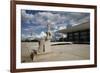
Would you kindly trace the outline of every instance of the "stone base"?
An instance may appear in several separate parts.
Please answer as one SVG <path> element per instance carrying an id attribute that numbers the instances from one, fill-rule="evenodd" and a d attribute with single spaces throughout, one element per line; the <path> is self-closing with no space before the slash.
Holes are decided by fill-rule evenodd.
<path id="1" fill-rule="evenodd" d="M 47 41 L 42 40 L 41 39 L 39 48 L 37 52 L 39 54 L 43 53 L 47 53 L 51 52 L 51 44 L 50 40 L 45 40 Z"/>
<path id="2" fill-rule="evenodd" d="M 51 48 L 51 44 L 50 40 L 46 40 L 48 41 L 45 41 L 45 51 L 43 52 L 47 53 L 52 51 Z"/>

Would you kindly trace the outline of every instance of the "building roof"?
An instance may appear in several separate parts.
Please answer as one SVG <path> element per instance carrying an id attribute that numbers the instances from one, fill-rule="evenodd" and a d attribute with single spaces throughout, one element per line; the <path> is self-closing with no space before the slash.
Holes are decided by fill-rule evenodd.
<path id="1" fill-rule="evenodd" d="M 84 21 L 86 22 L 83 22 L 79 24 L 73 26 L 69 28 L 63 29 L 56 32 L 65 33 L 78 31 L 89 29 L 90 29 L 90 22 L 88 21 Z"/>

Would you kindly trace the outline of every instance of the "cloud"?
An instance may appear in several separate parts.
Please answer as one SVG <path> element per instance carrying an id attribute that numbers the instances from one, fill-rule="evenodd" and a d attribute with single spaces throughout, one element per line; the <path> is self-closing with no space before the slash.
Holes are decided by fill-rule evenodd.
<path id="1" fill-rule="evenodd" d="M 29 19 L 27 20 L 31 19 L 30 20 L 34 18 L 34 15 L 32 14 L 27 14 L 25 10 L 21 10 L 21 13 L 22 19 Z"/>
<path id="2" fill-rule="evenodd" d="M 35 39 L 39 39 L 44 38 L 47 36 L 45 32 L 43 31 L 39 34 L 35 34 L 34 37 Z"/>
<path id="3" fill-rule="evenodd" d="M 62 26 L 57 29 L 59 30 L 66 29 L 66 26 Z"/>
<path id="4" fill-rule="evenodd" d="M 26 39 L 32 36 L 28 34 L 22 34 L 21 37 L 22 41 L 24 39 Z"/>
<path id="5" fill-rule="evenodd" d="M 47 21 L 49 20 L 51 24 L 56 25 L 65 24 L 65 22 L 67 26 L 68 23 L 73 24 L 77 22 L 77 21 L 87 15 L 86 13 L 82 13 L 72 12 L 64 12 L 60 13 L 62 12 L 58 12 L 52 13 L 54 12 L 49 12 L 43 11 L 45 12 L 39 12 L 38 10 L 38 12 L 34 14 L 29 14 L 25 12 L 27 11 L 23 10 L 21 11 L 22 13 L 22 18 L 24 21 L 25 22 L 28 24 L 31 23 L 29 24 L 38 25 L 42 25 L 46 26 L 48 22 Z"/>
<path id="6" fill-rule="evenodd" d="M 36 25 L 34 24 L 40 25 L 38 24 L 42 25 L 46 25 L 48 22 L 47 23 L 48 19 L 52 25 L 53 24 L 54 25 L 63 23 L 67 20 L 69 20 L 68 17 L 62 16 L 58 13 L 55 14 L 51 12 L 39 12 L 33 15 L 34 14 L 28 14 L 24 11 L 26 10 L 22 10 L 22 19 L 23 19 L 25 23 L 30 24 L 30 23 Z"/>
<path id="7" fill-rule="evenodd" d="M 36 18 L 36 21 L 40 23 L 39 24 L 43 25 L 47 25 L 48 24 L 48 20 L 51 24 L 56 24 L 58 20 L 58 18 L 61 16 L 59 14 L 55 14 L 48 12 L 39 12 L 33 16 L 37 17 Z"/>
<path id="8" fill-rule="evenodd" d="M 51 26 L 52 32 L 56 32 L 58 30 L 66 28 L 66 26 L 70 24 L 70 25 L 74 25 L 80 22 L 81 21 L 83 20 L 80 20 L 86 17 L 86 16 L 89 17 L 89 14 L 87 13 L 81 13 L 77 12 L 79 13 L 75 12 L 59 12 L 45 11 L 35 11 L 35 13 L 31 14 L 33 13 L 26 13 L 26 10 L 21 10 L 21 14 L 22 20 L 21 19 L 22 23 L 22 33 L 23 31 L 25 35 L 27 31 L 27 34 L 31 33 L 29 32 L 30 30 L 35 33 L 37 33 L 36 36 L 39 37 L 43 35 L 45 33 L 42 33 L 46 31 L 43 30 L 47 30 L 47 24 L 49 23 Z M 87 20 L 88 19 L 89 21 L 88 17 L 87 19 L 84 20 Z M 41 32 L 42 30 L 43 32 Z M 34 10 L 33 11 L 34 13 Z"/>
<path id="9" fill-rule="evenodd" d="M 27 14 L 25 10 L 21 10 L 21 18 L 23 23 L 24 21 L 24 24 L 30 24 L 30 20 L 31 22 L 33 18 L 34 20 L 34 15 L 30 14 Z"/>

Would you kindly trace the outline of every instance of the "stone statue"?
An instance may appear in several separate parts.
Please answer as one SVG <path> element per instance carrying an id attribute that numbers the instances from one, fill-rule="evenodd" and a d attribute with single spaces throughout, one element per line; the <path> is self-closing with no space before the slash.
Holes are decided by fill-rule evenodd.
<path id="1" fill-rule="evenodd" d="M 48 22 L 47 26 L 47 30 L 48 29 L 46 33 L 46 37 L 40 39 L 39 44 L 38 52 L 41 53 L 46 53 L 51 52 L 51 41 L 50 43 L 51 37 L 50 24 Z"/>

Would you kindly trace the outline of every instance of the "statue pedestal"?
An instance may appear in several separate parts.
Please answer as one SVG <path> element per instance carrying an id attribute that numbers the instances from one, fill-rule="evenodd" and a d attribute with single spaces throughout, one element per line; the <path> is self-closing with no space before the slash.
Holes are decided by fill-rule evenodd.
<path id="1" fill-rule="evenodd" d="M 43 38 L 42 41 L 41 39 L 39 43 L 38 54 L 48 53 L 51 52 L 51 44 L 50 40 L 46 40 L 46 42 Z"/>
<path id="2" fill-rule="evenodd" d="M 42 38 L 39 42 L 38 54 L 43 53 L 45 50 L 45 40 L 43 39 Z"/>
<path id="3" fill-rule="evenodd" d="M 50 40 L 46 40 L 45 43 L 45 53 L 51 52 L 51 44 Z"/>

